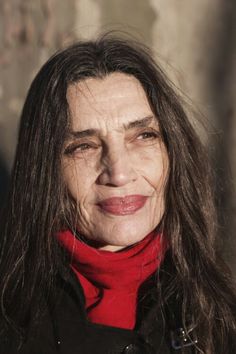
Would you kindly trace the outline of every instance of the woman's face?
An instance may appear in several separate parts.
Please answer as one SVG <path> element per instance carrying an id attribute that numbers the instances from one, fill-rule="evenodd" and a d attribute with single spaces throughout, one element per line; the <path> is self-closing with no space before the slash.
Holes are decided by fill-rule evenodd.
<path id="1" fill-rule="evenodd" d="M 65 147 L 62 162 L 63 177 L 71 196 L 77 203 L 78 221 L 77 230 L 100 248 L 115 251 L 133 244 L 141 240 L 157 226 L 164 213 L 164 188 L 167 176 L 168 166 L 168 159 L 166 149 L 160 137 L 158 122 L 154 116 L 142 87 L 137 78 L 121 73 L 113 73 L 103 78 L 90 78 L 78 83 L 70 85 L 67 92 L 67 97 L 71 118 L 70 132 L 65 143 Z"/>

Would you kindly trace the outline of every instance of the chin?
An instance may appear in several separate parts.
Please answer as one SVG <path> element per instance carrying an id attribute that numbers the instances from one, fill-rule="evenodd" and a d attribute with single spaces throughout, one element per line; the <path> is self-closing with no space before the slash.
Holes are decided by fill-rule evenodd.
<path id="1" fill-rule="evenodd" d="M 100 239 L 107 244 L 115 246 L 124 247 L 126 247 L 136 243 L 144 239 L 155 227 L 145 227 L 137 225 L 137 223 L 123 223 L 120 225 L 115 226 L 108 235 L 106 231 L 105 231 L 101 234 L 102 236 Z"/>

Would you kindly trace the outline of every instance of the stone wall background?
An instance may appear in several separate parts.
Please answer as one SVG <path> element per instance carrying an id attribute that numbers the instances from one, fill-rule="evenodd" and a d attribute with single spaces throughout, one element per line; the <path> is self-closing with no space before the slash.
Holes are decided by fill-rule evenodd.
<path id="1" fill-rule="evenodd" d="M 201 111 L 209 122 L 208 129 L 207 142 L 216 171 L 217 181 L 217 197 L 221 219 L 221 237 L 222 249 L 233 270 L 236 271 L 236 219 L 235 215 L 236 207 L 235 189 L 236 183 L 236 0 L 66 0 L 1 0 L 0 5 L 0 171 L 0 206 L 4 198 L 14 154 L 20 113 L 28 87 L 38 69 L 54 51 L 79 38 L 88 38 L 101 31 L 112 29 L 125 30 L 152 47 L 156 54 L 157 58 L 172 80 L 185 94 L 185 98 L 196 111 Z"/>

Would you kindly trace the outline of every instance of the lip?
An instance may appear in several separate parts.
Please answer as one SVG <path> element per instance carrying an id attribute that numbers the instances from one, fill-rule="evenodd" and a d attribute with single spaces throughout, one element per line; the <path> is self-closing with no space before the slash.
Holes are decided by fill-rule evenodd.
<path id="1" fill-rule="evenodd" d="M 113 197 L 100 201 L 97 205 L 104 211 L 111 214 L 116 215 L 129 215 L 133 214 L 144 206 L 146 202 L 148 197 L 147 196 L 139 195 L 127 195 L 129 196 L 119 197 Z"/>

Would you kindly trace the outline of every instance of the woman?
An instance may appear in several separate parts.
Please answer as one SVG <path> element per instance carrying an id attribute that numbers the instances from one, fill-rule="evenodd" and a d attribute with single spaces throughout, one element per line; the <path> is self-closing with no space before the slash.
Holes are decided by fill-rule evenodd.
<path id="1" fill-rule="evenodd" d="M 210 185 L 209 170 L 205 152 L 182 107 L 179 99 L 148 51 L 141 45 L 107 35 L 94 41 L 80 42 L 54 55 L 42 68 L 31 85 L 23 110 L 9 199 L 2 228 L 1 269 L 1 336 L 0 353 L 16 354 L 91 353 L 196 353 L 219 354 L 236 352 L 234 341 L 236 332 L 235 307 L 236 299 L 232 283 L 215 251 L 215 216 Z"/>

